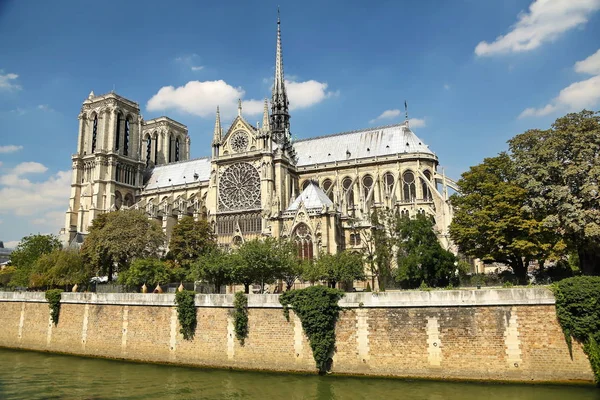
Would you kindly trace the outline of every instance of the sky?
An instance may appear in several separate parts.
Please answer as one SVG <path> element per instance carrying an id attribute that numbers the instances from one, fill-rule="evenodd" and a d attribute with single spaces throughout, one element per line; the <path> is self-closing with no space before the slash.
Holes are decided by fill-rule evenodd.
<path id="1" fill-rule="evenodd" d="M 457 180 L 470 166 L 507 149 L 506 140 L 531 128 L 549 128 L 554 120 L 568 112 L 600 108 L 600 0 L 478 0 L 346 1 L 305 0 L 201 2 L 193 0 L 162 1 L 106 0 L 97 5 L 78 0 L 0 0 L 0 223 L 0 238 L 8 248 L 16 245 L 24 235 L 56 233 L 63 227 L 70 194 L 71 154 L 76 151 L 79 108 L 92 89 L 97 95 L 113 91 L 139 104 L 145 119 L 166 115 L 188 126 L 192 159 L 209 155 L 216 108 L 219 104 L 225 130 L 233 119 L 239 97 L 243 102 L 243 114 L 251 123 L 261 119 L 262 99 L 270 96 L 275 60 L 277 5 L 280 5 L 284 67 L 291 107 L 291 132 L 296 139 L 402 122 L 406 100 L 412 129 L 436 154 L 447 175 Z"/>

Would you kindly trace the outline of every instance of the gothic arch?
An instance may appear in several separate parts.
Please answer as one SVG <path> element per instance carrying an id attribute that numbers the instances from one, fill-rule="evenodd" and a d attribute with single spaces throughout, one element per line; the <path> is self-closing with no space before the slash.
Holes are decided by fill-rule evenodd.
<path id="1" fill-rule="evenodd" d="M 298 258 L 303 259 L 312 260 L 314 256 L 314 245 L 313 236 L 309 227 L 306 223 L 302 222 L 296 225 L 293 230 L 291 236 L 296 244 L 298 252 Z"/>
<path id="2" fill-rule="evenodd" d="M 415 175 L 412 170 L 405 170 L 402 175 L 402 182 L 403 182 L 402 186 L 403 202 L 409 202 L 413 201 L 416 197 Z"/>

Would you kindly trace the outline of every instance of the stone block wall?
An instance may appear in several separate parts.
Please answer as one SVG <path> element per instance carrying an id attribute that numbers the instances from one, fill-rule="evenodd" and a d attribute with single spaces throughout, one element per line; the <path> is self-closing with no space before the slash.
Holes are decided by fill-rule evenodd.
<path id="1" fill-rule="evenodd" d="M 349 293 L 339 303 L 344 309 L 336 325 L 336 351 L 333 357 L 332 373 L 422 378 L 511 381 L 592 382 L 593 376 L 587 358 L 576 342 L 571 357 L 555 315 L 554 300 L 550 291 L 542 288 L 529 289 L 467 290 L 420 292 Z M 0 293 L 0 346 L 54 352 L 121 359 L 215 367 L 280 371 L 316 372 L 311 350 L 298 318 L 291 311 L 289 323 L 284 317 L 277 295 L 249 295 L 249 335 L 243 347 L 235 337 L 233 322 L 233 295 L 196 295 L 198 325 L 193 340 L 184 340 L 181 334 L 173 294 L 109 294 L 63 293 L 59 323 L 55 326 L 51 323 L 48 306 L 42 293 Z"/>

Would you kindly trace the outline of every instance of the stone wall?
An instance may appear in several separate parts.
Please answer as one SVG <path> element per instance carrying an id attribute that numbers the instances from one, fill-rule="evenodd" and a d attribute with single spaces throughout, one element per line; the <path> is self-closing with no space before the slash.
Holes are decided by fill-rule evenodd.
<path id="1" fill-rule="evenodd" d="M 552 293 L 546 288 L 522 289 L 388 292 L 384 293 L 348 293 L 339 303 L 344 308 L 336 327 L 337 340 L 332 372 L 342 374 L 450 379 L 519 381 L 592 382 L 593 377 L 587 358 L 578 344 L 574 344 L 572 358 L 556 318 Z M 173 294 L 113 294 L 63 293 L 59 323 L 55 327 L 51 322 L 44 293 L 22 293 L 0 292 L 0 346 L 110 358 L 216 367 L 281 371 L 316 372 L 315 365 L 309 344 L 297 317 L 291 311 L 289 323 L 284 317 L 277 295 L 249 295 L 249 335 L 243 347 L 235 338 L 232 315 L 233 295 L 196 295 L 198 325 L 194 339 L 186 342 L 180 332 Z"/>

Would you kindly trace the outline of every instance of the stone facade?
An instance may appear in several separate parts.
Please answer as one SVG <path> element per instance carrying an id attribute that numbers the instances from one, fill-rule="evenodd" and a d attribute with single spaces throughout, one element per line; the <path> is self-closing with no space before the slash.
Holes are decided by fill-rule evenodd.
<path id="1" fill-rule="evenodd" d="M 593 382 L 593 375 L 587 358 L 578 343 L 574 343 L 571 357 L 556 316 L 551 292 L 546 289 L 501 289 L 495 290 L 366 293 L 349 293 L 339 303 L 344 307 L 336 326 L 336 350 L 333 356 L 333 373 L 417 378 L 539 382 Z M 249 334 L 243 346 L 235 339 L 232 315 L 233 295 L 196 295 L 198 325 L 193 340 L 184 340 L 180 334 L 173 294 L 103 294 L 64 293 L 57 327 L 51 323 L 43 293 L 0 293 L 0 346 L 129 360 L 229 368 L 279 371 L 316 372 L 312 351 L 297 317 L 291 312 L 289 323 L 284 317 L 277 295 L 249 295 Z"/>
<path id="2" fill-rule="evenodd" d="M 190 160 L 190 140 L 185 126 L 166 117 L 146 121 L 141 117 L 138 104 L 111 93 L 101 96 L 90 95 L 81 109 L 78 151 L 73 157 L 73 177 L 71 199 L 63 232 L 65 241 L 82 240 L 96 215 L 113 210 L 131 208 L 145 210 L 149 217 L 160 222 L 168 238 L 176 221 L 186 215 L 209 220 L 214 228 L 220 244 L 226 246 L 237 245 L 248 239 L 267 236 L 293 238 L 299 244 L 299 254 L 306 258 L 318 257 L 320 251 L 334 253 L 343 249 L 362 248 L 371 231 L 370 216 L 374 209 L 389 209 L 403 215 L 427 214 L 434 217 L 439 238 L 445 248 L 451 248 L 448 238 L 448 227 L 452 218 L 452 210 L 448 202 L 448 188 L 456 185 L 440 171 L 438 157 L 411 129 L 408 121 L 398 124 L 294 141 L 290 129 L 289 103 L 284 80 L 280 25 L 278 20 L 275 76 L 270 104 L 265 100 L 262 122 L 254 126 L 245 119 L 240 101 L 237 117 L 226 130 L 222 127 L 220 114 L 217 110 L 210 157 Z"/>

